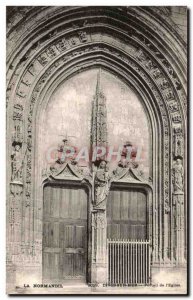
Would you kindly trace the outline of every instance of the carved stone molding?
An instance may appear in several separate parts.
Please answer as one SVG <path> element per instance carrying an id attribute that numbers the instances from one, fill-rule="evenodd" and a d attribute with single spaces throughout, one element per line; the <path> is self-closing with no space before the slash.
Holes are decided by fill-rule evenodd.
<path id="1" fill-rule="evenodd" d="M 56 163 L 55 165 L 50 167 L 50 169 L 46 170 L 44 170 L 43 175 L 43 180 L 48 179 L 48 181 L 50 177 L 50 179 L 59 180 L 77 180 L 82 181 L 84 178 L 80 169 L 72 164 L 67 162 L 66 164 L 65 162 L 63 166 L 59 165 L 59 167 Z"/>
<path id="2" fill-rule="evenodd" d="M 12 138 L 8 147 L 8 169 L 12 169 L 8 174 L 8 180 L 24 182 L 23 193 L 25 206 L 33 216 L 34 202 L 40 196 L 33 193 L 37 183 L 32 174 L 39 174 L 39 170 L 34 170 L 35 151 L 33 147 L 37 141 L 37 128 L 36 117 L 40 114 L 41 106 L 50 96 L 52 92 L 61 82 L 78 73 L 94 66 L 101 66 L 120 77 L 138 93 L 146 106 L 151 111 L 150 116 L 155 138 L 158 145 L 155 149 L 161 153 L 160 158 L 157 153 L 153 161 L 154 176 L 152 186 L 155 192 L 154 201 L 154 222 L 160 222 L 159 227 L 160 233 L 156 228 L 153 235 L 156 257 L 162 259 L 166 248 L 171 247 L 170 238 L 172 212 L 172 161 L 178 156 L 183 157 L 183 166 L 186 160 L 185 153 L 184 133 L 186 129 L 186 71 L 184 58 L 185 51 L 181 41 L 172 48 L 175 37 L 173 33 L 166 35 L 158 20 L 150 21 L 149 12 L 142 8 L 98 8 L 97 12 L 89 7 L 87 11 L 87 15 L 83 20 L 77 15 L 88 8 L 81 7 L 68 8 L 56 7 L 44 7 L 32 18 L 34 10 L 30 8 L 19 12 L 20 23 L 10 19 L 8 29 L 8 51 L 7 96 L 8 114 L 13 117 L 8 121 L 8 136 Z M 52 172 L 46 175 L 59 178 L 68 178 L 72 175 L 80 179 L 84 178 L 76 167 L 68 164 L 60 173 Z M 133 169 L 128 169 L 124 175 L 127 180 L 143 180 Z M 160 172 L 156 171 L 155 166 L 159 162 Z M 165 232 L 162 232 L 163 224 L 167 224 Z M 44 33 L 42 30 L 44 23 L 46 25 Z M 57 22 L 52 24 L 53 16 Z M 24 15 L 28 13 L 28 19 L 25 19 Z M 166 20 L 162 21 L 166 24 Z"/>

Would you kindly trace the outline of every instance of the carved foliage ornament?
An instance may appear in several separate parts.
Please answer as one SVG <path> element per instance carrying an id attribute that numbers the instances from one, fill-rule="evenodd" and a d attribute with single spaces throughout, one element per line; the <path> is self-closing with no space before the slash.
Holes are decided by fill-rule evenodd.
<path id="1" fill-rule="evenodd" d="M 96 212 L 92 213 L 92 227 L 95 229 L 104 229 L 106 226 L 106 217 L 104 212 Z"/>

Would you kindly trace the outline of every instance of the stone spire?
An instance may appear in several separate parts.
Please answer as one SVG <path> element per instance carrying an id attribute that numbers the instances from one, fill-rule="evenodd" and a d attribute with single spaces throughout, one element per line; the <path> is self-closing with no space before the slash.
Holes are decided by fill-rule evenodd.
<path id="1" fill-rule="evenodd" d="M 98 146 L 102 146 L 106 147 L 107 145 L 107 116 L 106 103 L 106 99 L 103 93 L 101 86 L 101 69 L 99 69 L 99 71 L 97 75 L 97 79 L 96 90 L 95 94 L 93 98 L 92 107 L 91 131 L 91 148 L 94 149 L 94 147 Z"/>

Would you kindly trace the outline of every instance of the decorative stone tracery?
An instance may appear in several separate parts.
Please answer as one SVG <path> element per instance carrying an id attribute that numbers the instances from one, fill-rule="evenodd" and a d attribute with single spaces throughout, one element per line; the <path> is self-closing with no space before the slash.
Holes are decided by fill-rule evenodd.
<path id="1" fill-rule="evenodd" d="M 165 29 L 160 28 L 159 22 L 149 18 L 149 11 L 142 8 L 98 8 L 97 13 L 91 8 L 81 8 L 43 7 L 33 20 L 21 19 L 23 23 L 23 29 L 13 21 L 9 23 L 8 33 L 7 112 L 12 118 L 8 120 L 8 137 L 11 133 L 12 140 L 8 143 L 8 181 L 18 181 L 23 188 L 20 197 L 23 208 L 24 218 L 21 225 L 22 232 L 26 230 L 23 238 L 19 242 L 22 250 L 22 243 L 26 243 L 26 236 L 30 240 L 28 249 L 34 249 L 34 244 L 41 243 L 37 230 L 38 224 L 37 220 L 30 222 L 34 215 L 38 215 L 41 208 L 40 200 L 41 196 L 39 184 L 40 180 L 40 165 L 35 163 L 37 157 L 38 125 L 39 117 L 47 100 L 55 89 L 60 83 L 76 73 L 95 66 L 104 68 L 118 76 L 133 88 L 144 101 L 144 106 L 149 113 L 153 135 L 153 168 L 152 181 L 154 194 L 153 199 L 153 221 L 152 232 L 153 264 L 169 264 L 178 263 L 177 256 L 184 256 L 184 247 L 185 241 L 181 239 L 184 232 L 185 189 L 184 184 L 185 177 L 184 170 L 186 166 L 185 145 L 184 139 L 186 130 L 186 70 L 184 66 L 186 61 L 186 52 L 180 38 L 176 44 L 174 33 L 165 33 Z M 19 199 L 9 190 L 10 198 L 8 205 L 10 213 L 17 208 L 13 203 Z M 180 172 L 172 173 L 173 159 L 181 157 Z M 184 178 L 181 182 L 181 190 L 176 192 L 176 176 Z M 30 8 L 20 14 L 31 14 L 36 8 Z M 88 14 L 83 20 L 78 14 L 85 10 Z M 42 18 L 42 12 L 47 12 L 48 17 Z M 43 23 L 47 26 L 43 33 L 41 30 Z M 99 226 L 99 221 L 93 220 L 92 224 Z M 12 233 L 10 232 L 8 243 L 12 242 Z M 54 24 L 51 15 L 57 20 Z M 158 14 L 151 10 L 152 16 Z M 171 188 L 174 174 L 174 179 L 173 188 Z"/>

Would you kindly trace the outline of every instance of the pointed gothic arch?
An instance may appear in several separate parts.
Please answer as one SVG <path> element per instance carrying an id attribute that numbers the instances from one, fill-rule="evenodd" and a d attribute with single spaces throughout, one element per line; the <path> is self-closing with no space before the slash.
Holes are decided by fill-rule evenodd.
<path id="1" fill-rule="evenodd" d="M 54 91 L 61 83 L 78 73 L 94 67 L 100 67 L 117 76 L 138 94 L 144 106 L 151 124 L 153 157 L 152 161 L 153 193 L 152 208 L 152 228 L 153 266 L 164 265 L 170 266 L 183 264 L 184 260 L 179 262 L 174 253 L 174 240 L 175 230 L 173 220 L 175 212 L 174 189 L 172 185 L 172 170 L 173 160 L 179 156 L 183 158 L 183 167 L 186 168 L 186 139 L 184 143 L 187 122 L 186 109 L 186 51 L 184 43 L 172 26 L 154 8 L 132 7 L 126 8 L 112 7 L 100 7 L 96 8 L 88 7 L 42 7 L 38 9 L 34 7 L 26 7 L 21 13 L 20 19 L 9 22 L 8 33 L 7 72 L 7 112 L 8 116 L 7 121 L 8 146 L 7 150 L 8 164 L 7 180 L 12 187 L 8 186 L 8 210 L 15 210 L 14 203 L 23 213 L 23 217 L 17 225 L 23 235 L 18 242 L 18 249 L 15 253 L 10 250 L 10 258 L 17 267 L 21 259 L 34 261 L 34 266 L 41 279 L 41 222 L 42 218 L 41 169 L 41 159 L 37 161 L 37 149 L 40 125 L 43 121 L 42 112 Z M 11 168 L 11 157 L 16 145 L 20 146 L 20 156 L 23 161 L 21 176 L 15 180 Z M 18 233 L 12 230 L 16 222 L 13 217 L 8 222 L 8 248 L 13 249 L 15 237 Z M 185 260 L 186 250 L 184 242 L 179 240 L 177 253 L 182 253 Z M 185 185 L 180 196 L 186 198 L 186 190 Z M 184 200 L 185 205 L 183 217 L 186 213 L 186 200 Z M 184 233 L 185 222 L 181 229 Z M 14 181 L 19 181 L 18 188 Z"/>

